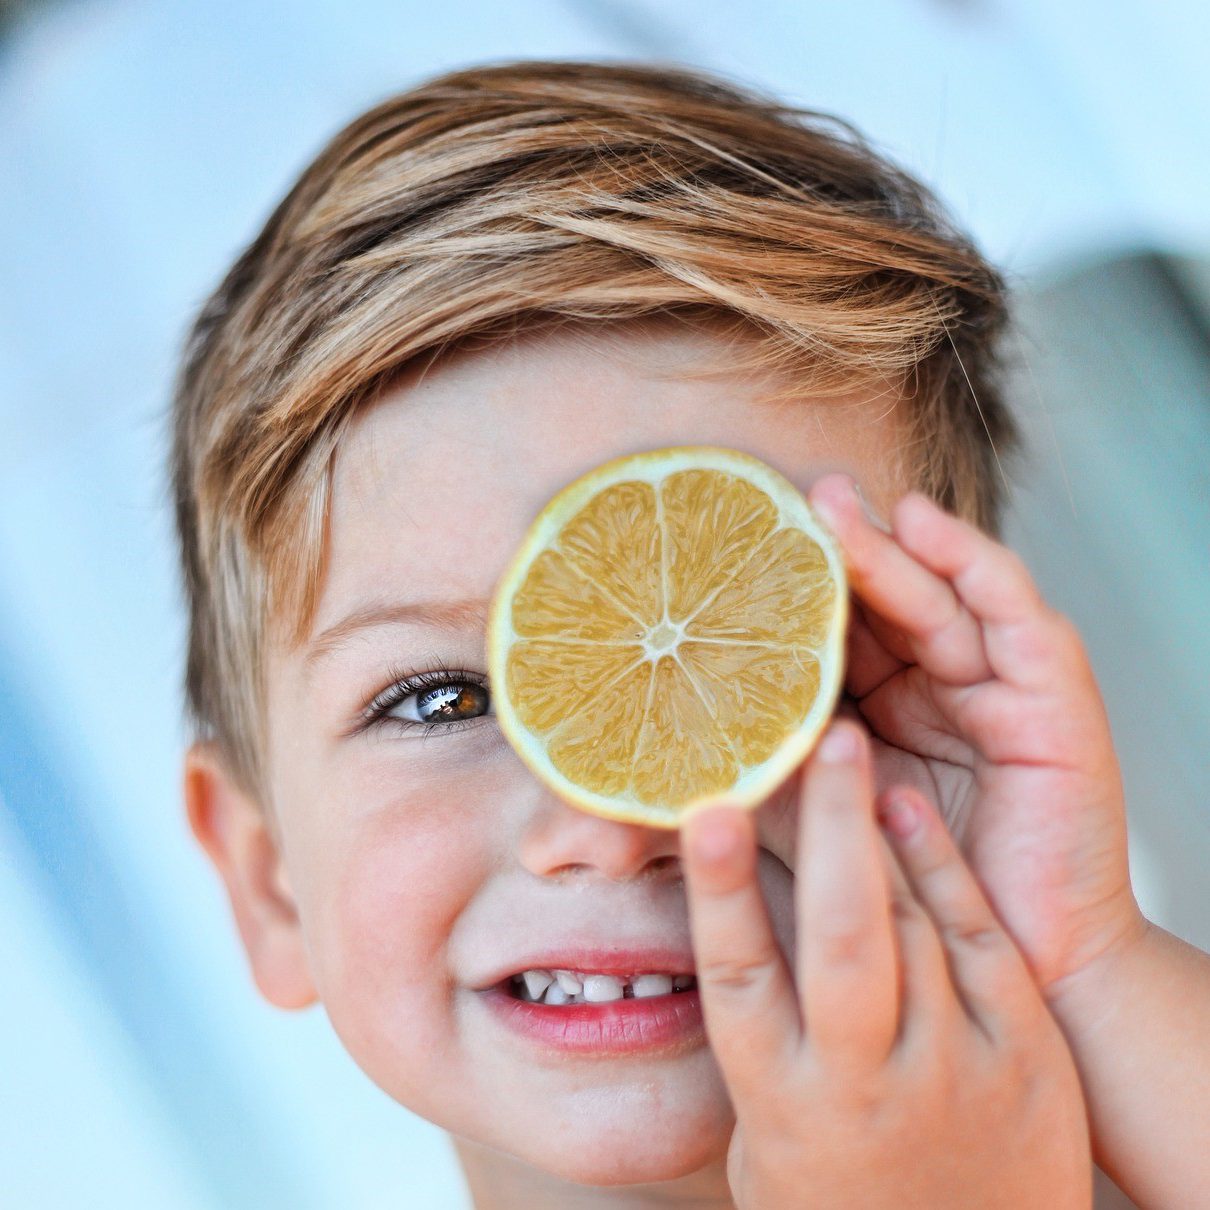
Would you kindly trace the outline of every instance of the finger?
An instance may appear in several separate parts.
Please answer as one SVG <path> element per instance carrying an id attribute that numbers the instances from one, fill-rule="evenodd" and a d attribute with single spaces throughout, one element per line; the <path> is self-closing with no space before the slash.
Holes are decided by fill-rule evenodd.
<path id="1" fill-rule="evenodd" d="M 915 659 L 909 655 L 909 660 L 902 659 L 881 640 L 872 627 L 860 600 L 854 597 L 850 602 L 849 624 L 846 645 L 845 689 L 859 700 L 884 683 Z"/>
<path id="2" fill-rule="evenodd" d="M 929 568 L 952 584 L 958 596 L 984 622 L 1002 624 L 1024 620 L 1040 607 L 1041 600 L 1030 576 L 1018 556 L 972 525 L 946 512 L 922 493 L 911 492 L 898 501 L 892 513 L 894 533 L 904 547 Z"/>
<path id="3" fill-rule="evenodd" d="M 876 1066 L 886 1059 L 898 1027 L 898 984 L 888 885 L 873 812 L 869 747 L 863 729 L 852 722 L 834 722 L 806 768 L 800 819 L 797 902 L 799 987 L 808 1045 L 819 1060 L 850 1066 Z"/>
<path id="4" fill-rule="evenodd" d="M 886 838 L 880 837 L 880 848 L 890 888 L 891 916 L 895 931 L 899 973 L 900 1020 L 896 1048 L 905 1053 L 917 1053 L 949 1029 L 956 1015 L 963 1011 L 951 981 L 944 951 L 931 917 L 915 896 L 897 856 Z M 887 798 L 880 795 L 878 810 L 880 814 Z"/>
<path id="5" fill-rule="evenodd" d="M 895 533 L 903 547 L 929 569 L 948 580 L 967 609 L 981 623 L 988 660 L 997 677 L 1023 688 L 1046 688 L 1054 684 L 1058 667 L 1084 675 L 1088 663 L 1078 633 L 1069 621 L 1046 604 L 1021 558 L 969 523 L 952 516 L 920 493 L 911 493 L 898 502 L 893 512 Z"/>
<path id="6" fill-rule="evenodd" d="M 916 661 L 939 679 L 951 684 L 973 684 L 991 676 L 980 628 L 947 580 L 919 561 L 893 537 L 872 524 L 865 515 L 850 476 L 834 474 L 818 480 L 811 489 L 809 499 L 835 533 L 843 549 L 853 589 L 870 607 L 869 613 L 902 632 Z"/>
<path id="7" fill-rule="evenodd" d="M 755 812 L 756 831 L 758 843 L 774 855 L 791 871 L 795 870 L 797 857 L 796 853 L 799 828 L 799 811 L 803 793 L 803 781 L 806 766 L 804 762 L 796 767 L 767 799 L 762 802 Z M 841 695 L 834 712 L 834 718 L 848 718 L 860 724 L 863 716 L 856 703 L 849 695 Z"/>
<path id="8" fill-rule="evenodd" d="M 990 1038 L 1001 1037 L 1037 1007 L 1038 994 L 1021 954 L 1000 923 L 937 812 L 923 795 L 909 787 L 895 787 L 880 805 L 883 828 L 917 898 L 930 915 L 948 959 L 953 985 L 968 1014 Z"/>
<path id="9" fill-rule="evenodd" d="M 980 686 L 951 689 L 948 698 L 944 687 L 934 687 L 927 673 L 920 665 L 913 665 L 896 678 L 875 688 L 859 702 L 860 714 L 878 738 L 898 749 L 920 756 L 934 758 L 969 770 L 977 753 L 973 742 L 979 736 L 963 718 L 961 706 L 970 699 L 953 699 L 954 694 L 974 695 L 992 687 L 986 683 Z M 948 712 L 942 709 L 942 701 L 949 707 Z"/>
<path id="10" fill-rule="evenodd" d="M 739 807 L 716 805 L 691 811 L 682 824 L 682 855 L 699 994 L 710 1043 L 733 1098 L 739 1103 L 751 1103 L 766 1095 L 774 1077 L 801 1042 L 802 1028 L 789 970 L 774 936 L 756 875 L 755 825 L 750 812 Z"/>
<path id="11" fill-rule="evenodd" d="M 878 738 L 901 749 L 968 767 L 974 755 L 972 746 L 964 736 L 957 734 L 955 719 L 940 709 L 926 670 L 916 662 L 905 663 L 889 653 L 872 631 L 859 601 L 854 600 L 851 605 L 846 661 L 845 697 L 837 713 L 841 713 L 846 700 L 853 700 L 860 717 Z"/>
<path id="12" fill-rule="evenodd" d="M 1013 778 L 1020 787 L 1050 781 L 1060 773 L 1070 778 L 1069 791 L 1078 794 L 1091 773 L 1095 781 L 1100 775 L 1093 769 L 1106 759 L 1113 759 L 1109 721 L 1094 683 L 1056 673 L 1057 684 L 1033 690 L 997 681 L 937 695 L 956 728 L 969 737 L 984 759 L 999 765 L 1018 765 Z"/>
<path id="13" fill-rule="evenodd" d="M 915 664 L 918 660 L 912 638 L 899 628 L 872 610 L 867 610 L 864 616 L 865 625 L 878 644 L 891 656 L 903 664 Z"/>

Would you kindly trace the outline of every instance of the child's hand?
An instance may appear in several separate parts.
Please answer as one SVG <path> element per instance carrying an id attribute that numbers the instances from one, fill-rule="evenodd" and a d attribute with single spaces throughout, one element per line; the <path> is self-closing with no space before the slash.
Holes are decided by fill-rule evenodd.
<path id="1" fill-rule="evenodd" d="M 891 534 L 870 523 L 847 475 L 829 475 L 815 484 L 809 497 L 841 542 L 856 599 L 845 688 L 872 731 L 875 767 L 880 781 L 906 781 L 934 797 L 993 906 L 1029 962 L 1044 996 L 1061 980 L 1141 936 L 1147 927 L 1129 885 L 1122 785 L 1103 705 L 1079 636 L 1069 621 L 1044 603 L 1018 556 L 914 492 L 895 504 Z"/>
<path id="2" fill-rule="evenodd" d="M 803 773 L 799 821 L 796 899 L 796 990 L 770 926 L 756 876 L 755 826 L 751 813 L 734 808 L 705 808 L 684 823 L 684 861 L 699 988 L 708 1036 L 734 1103 L 737 1123 L 728 1158 L 728 1179 L 740 1210 L 791 1210 L 795 1207 L 967 1207 L 1059 1210 L 1090 1207 L 1092 1170 L 1086 1117 L 1074 1063 L 1016 948 L 999 925 L 939 817 L 918 793 L 905 788 L 882 797 L 895 856 L 881 839 L 874 821 L 868 742 L 859 724 L 837 722 Z"/>

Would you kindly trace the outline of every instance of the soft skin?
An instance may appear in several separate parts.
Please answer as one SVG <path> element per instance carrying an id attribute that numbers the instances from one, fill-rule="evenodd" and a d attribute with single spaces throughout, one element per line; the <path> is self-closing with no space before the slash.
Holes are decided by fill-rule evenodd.
<path id="1" fill-rule="evenodd" d="M 361 709 L 392 681 L 390 667 L 486 674 L 484 611 L 497 580 L 537 512 L 566 483 L 612 457 L 673 444 L 714 444 L 740 449 L 769 463 L 803 491 L 828 470 L 846 470 L 886 509 L 902 490 L 894 396 L 869 391 L 826 401 L 776 402 L 751 374 L 699 372 L 725 359 L 725 347 L 711 333 L 672 325 L 647 329 L 575 328 L 456 355 L 400 382 L 354 421 L 336 460 L 326 572 L 313 637 L 368 603 L 471 600 L 481 605 L 446 628 L 397 623 L 363 629 L 309 662 L 309 647 L 273 646 L 268 671 L 268 809 L 241 796 L 207 746 L 190 752 L 186 783 L 192 824 L 225 877 L 258 987 L 272 1003 L 297 1008 L 319 998 L 352 1056 L 388 1095 L 454 1134 L 479 1205 L 730 1205 L 724 1164 L 734 1119 L 717 1063 L 706 1045 L 660 1058 L 555 1061 L 524 1048 L 485 1013 L 476 985 L 502 962 L 546 940 L 691 944 L 677 833 L 615 822 L 572 810 L 535 780 L 489 717 L 446 733 L 355 728 Z M 793 952 L 793 879 L 784 863 L 762 849 L 759 875 L 782 948 Z"/>
<path id="2" fill-rule="evenodd" d="M 1094 1154 L 1099 1164 L 1142 1207 L 1210 1205 L 1210 956 L 1144 919 L 1129 882 L 1123 786 L 1107 717 L 1086 652 L 1074 625 L 1045 602 L 1018 556 L 913 492 L 885 511 L 861 502 L 850 477 L 828 474 L 811 485 L 810 498 L 840 539 L 858 605 L 851 631 L 845 684 L 887 765 L 917 785 L 927 775 L 989 900 L 1023 954 L 1077 1061 L 1090 1112 Z M 792 819 L 786 815 L 765 840 L 792 865 Z"/>
<path id="3" fill-rule="evenodd" d="M 224 876 L 258 987 L 271 1002 L 291 1009 L 321 1000 L 352 1057 L 390 1096 L 453 1133 L 479 1209 L 548 1206 L 785 1205 L 776 1160 L 734 1159 L 732 1102 L 745 1104 L 715 1059 L 745 1033 L 709 1024 L 712 1042 L 639 1058 L 554 1059 L 500 1030 L 477 989 L 540 944 L 692 944 L 678 835 L 577 813 L 536 783 L 488 717 L 451 731 L 357 726 L 365 705 L 400 674 L 440 668 L 485 679 L 484 614 L 492 589 L 535 514 L 565 483 L 614 456 L 681 443 L 728 445 L 765 460 L 805 492 L 852 476 L 876 511 L 889 515 L 907 488 L 897 469 L 902 437 L 894 396 L 866 391 L 827 401 L 767 402 L 749 374 L 679 379 L 722 350 L 707 329 L 567 329 L 457 356 L 398 382 L 354 422 L 337 455 L 324 587 L 310 639 L 297 648 L 273 640 L 267 671 L 267 803 L 243 796 L 207 744 L 191 749 L 185 778 L 192 827 Z M 838 1146 L 813 1150 L 807 1185 L 839 1192 L 856 1170 L 892 1191 L 928 1150 L 943 1157 L 954 1125 L 982 1122 L 980 1144 L 1051 1174 L 1077 1203 L 1087 1187 L 1088 1153 L 1071 1061 L 1006 935 L 996 927 L 1002 970 L 950 986 L 933 950 L 883 935 L 882 957 L 893 951 L 907 973 L 927 963 L 951 1010 L 964 997 L 1006 989 L 1031 1011 L 1004 1015 L 1003 1047 L 979 1050 L 974 1030 L 933 1030 L 915 1077 L 879 1086 L 904 1128 L 853 1166 L 869 1095 L 846 1099 L 847 1081 L 796 1087 L 816 1107 L 828 1098 Z M 751 903 L 757 885 L 778 954 L 795 962 L 795 913 L 826 930 L 829 913 L 803 909 L 807 873 L 794 891 L 795 834 L 814 783 L 799 770 L 757 812 L 743 888 Z M 870 726 L 869 770 L 833 795 L 849 817 L 868 817 L 873 790 L 914 788 L 922 810 L 938 785 L 938 758 L 882 732 L 859 685 L 839 712 Z M 332 632 L 358 610 L 417 601 L 470 601 L 442 626 L 399 620 Z M 742 1157 L 798 1154 L 783 1130 L 798 1118 L 758 1119 L 741 1114 Z M 1027 1101 L 1011 1096 L 1022 1053 L 1030 1058 L 1031 1088 L 1046 1089 L 1065 1133 L 1032 1133 Z M 935 1164 L 928 1198 L 963 1197 L 978 1179 L 978 1164 L 956 1174 L 953 1186 Z M 945 933 L 944 907 L 917 886 L 916 934 Z M 849 526 L 835 518 L 864 605 L 875 599 Z M 746 961 L 743 932 L 731 932 L 734 955 L 707 955 L 715 972 Z M 915 877 L 907 848 L 886 866 L 892 882 Z M 980 802 L 968 793 L 943 804 L 968 818 Z M 947 1081 L 963 1085 L 966 1109 L 956 1123 Z M 929 1080 L 933 1118 L 912 1112 Z M 835 840 L 818 841 L 819 869 L 839 869 L 825 854 Z M 949 868 L 967 873 L 956 848 L 944 851 Z M 879 1019 L 898 1031 L 898 1008 Z M 759 1164 L 763 1183 L 742 1182 Z M 878 655 L 868 645 L 852 667 Z M 838 1014 L 857 1028 L 863 1015 Z"/>
<path id="4" fill-rule="evenodd" d="M 703 1011 L 738 1117 L 729 1155 L 729 1181 L 739 1210 L 770 1210 L 800 1206 L 894 1210 L 910 1207 L 998 1210 L 1086 1210 L 1092 1197 L 1088 1129 L 1076 1068 L 1055 1020 L 1048 1013 L 1024 960 L 992 911 L 946 828 L 923 794 L 897 786 L 882 794 L 879 814 L 891 846 L 882 844 L 874 820 L 873 777 L 865 728 L 847 720 L 834 723 L 805 768 L 796 845 L 798 950 L 792 971 L 775 944 L 752 871 L 756 849 L 752 816 L 738 808 L 713 806 L 695 811 L 685 822 L 685 865 Z"/>

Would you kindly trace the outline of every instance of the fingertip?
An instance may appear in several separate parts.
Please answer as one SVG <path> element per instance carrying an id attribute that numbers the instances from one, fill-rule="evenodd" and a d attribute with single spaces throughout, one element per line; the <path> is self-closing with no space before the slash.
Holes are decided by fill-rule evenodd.
<path id="1" fill-rule="evenodd" d="M 895 537 L 905 551 L 933 573 L 948 580 L 951 574 L 955 552 L 966 548 L 969 528 L 962 519 L 948 512 L 926 495 L 913 491 L 898 502 L 893 513 L 893 528 Z"/>
<path id="2" fill-rule="evenodd" d="M 690 867 L 708 875 L 726 874 L 742 867 L 747 848 L 750 847 L 753 824 L 749 811 L 730 803 L 715 803 L 689 811 L 682 822 L 682 833 Z"/>
<path id="3" fill-rule="evenodd" d="M 819 763 L 831 765 L 849 765 L 858 763 L 866 756 L 868 744 L 865 729 L 857 719 L 836 715 L 820 739 L 813 753 L 813 759 Z"/>
<path id="4" fill-rule="evenodd" d="M 854 477 L 846 471 L 833 471 L 820 476 L 812 485 L 809 491 L 809 495 L 839 496 L 843 498 L 853 494 L 856 486 Z"/>
<path id="5" fill-rule="evenodd" d="M 841 720 L 835 720 L 825 733 L 818 747 L 817 756 L 820 761 L 831 764 L 853 763 L 859 757 L 861 737 L 857 727 Z"/>
<path id="6" fill-rule="evenodd" d="M 923 814 L 921 797 L 905 787 L 895 787 L 880 796 L 876 808 L 876 816 L 881 827 L 896 841 L 904 841 L 916 832 L 923 820 Z"/>
<path id="7" fill-rule="evenodd" d="M 859 505 L 855 481 L 847 473 L 835 472 L 824 476 L 813 484 L 808 493 L 808 501 L 832 529 L 840 530 Z"/>

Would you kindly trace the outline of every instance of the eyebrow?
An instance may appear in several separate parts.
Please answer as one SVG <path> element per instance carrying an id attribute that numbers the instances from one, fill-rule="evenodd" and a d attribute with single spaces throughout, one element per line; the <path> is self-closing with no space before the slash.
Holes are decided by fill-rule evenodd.
<path id="1" fill-rule="evenodd" d="M 354 635 L 368 629 L 389 625 L 407 625 L 432 628 L 454 633 L 473 628 L 485 628 L 490 605 L 486 598 L 462 598 L 444 601 L 406 603 L 400 602 L 373 602 L 360 607 L 322 632 L 309 645 L 303 664 L 307 671 L 346 643 Z"/>

